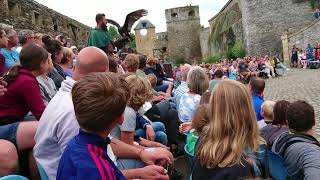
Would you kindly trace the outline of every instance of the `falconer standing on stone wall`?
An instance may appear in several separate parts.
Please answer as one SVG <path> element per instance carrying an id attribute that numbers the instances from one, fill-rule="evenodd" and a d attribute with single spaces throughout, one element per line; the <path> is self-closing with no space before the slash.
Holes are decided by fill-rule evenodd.
<path id="1" fill-rule="evenodd" d="M 108 22 L 106 18 L 105 19 L 105 14 L 97 14 L 96 16 L 96 20 L 97 26 L 93 29 L 90 31 L 87 43 L 87 46 L 93 46 L 99 48 L 104 51 L 105 51 L 106 48 L 108 44 L 109 44 L 112 42 L 112 38 L 108 32 L 107 31 L 107 24 Z"/>

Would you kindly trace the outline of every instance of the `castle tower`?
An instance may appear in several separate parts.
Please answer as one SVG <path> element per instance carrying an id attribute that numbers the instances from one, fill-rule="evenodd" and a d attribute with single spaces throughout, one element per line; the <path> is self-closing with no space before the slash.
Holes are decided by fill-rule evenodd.
<path id="1" fill-rule="evenodd" d="M 188 62 L 192 63 L 201 59 L 200 35 L 201 29 L 199 11 L 199 6 L 185 6 L 187 7 L 182 7 L 167 9 L 165 11 L 167 27 L 168 45 L 168 53 L 170 61 L 175 61 L 182 58 Z"/>
<path id="2" fill-rule="evenodd" d="M 135 30 L 136 42 L 137 52 L 145 55 L 152 56 L 153 56 L 153 53 L 154 43 L 156 39 L 155 26 L 148 20 L 140 20 L 136 27 L 133 29 Z"/>

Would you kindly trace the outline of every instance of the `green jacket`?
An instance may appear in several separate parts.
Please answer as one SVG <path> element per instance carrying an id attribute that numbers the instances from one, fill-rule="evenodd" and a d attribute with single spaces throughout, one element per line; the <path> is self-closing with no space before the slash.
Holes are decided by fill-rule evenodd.
<path id="1" fill-rule="evenodd" d="M 110 42 L 111 44 L 112 39 L 108 32 L 101 29 L 95 28 L 90 31 L 90 32 L 87 43 L 87 46 L 93 46 L 98 48 L 102 48 L 106 47 Z"/>

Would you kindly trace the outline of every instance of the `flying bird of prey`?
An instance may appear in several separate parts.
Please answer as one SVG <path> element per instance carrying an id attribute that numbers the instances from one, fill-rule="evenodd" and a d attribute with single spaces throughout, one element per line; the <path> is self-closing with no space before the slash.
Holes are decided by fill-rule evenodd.
<path id="1" fill-rule="evenodd" d="M 126 19 L 124 25 L 121 27 L 118 23 L 113 20 L 109 19 L 107 19 L 108 23 L 115 25 L 118 29 L 119 34 L 123 37 L 128 38 L 130 38 L 130 32 L 134 23 L 142 17 L 147 15 L 148 13 L 148 11 L 144 9 L 142 9 L 129 13 L 126 17 Z"/>

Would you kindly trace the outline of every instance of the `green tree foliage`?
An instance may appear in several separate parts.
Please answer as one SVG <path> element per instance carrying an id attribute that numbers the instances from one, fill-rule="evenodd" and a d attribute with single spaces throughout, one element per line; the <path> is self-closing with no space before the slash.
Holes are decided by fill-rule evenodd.
<path id="1" fill-rule="evenodd" d="M 242 44 L 238 42 L 237 41 L 233 47 L 228 49 L 225 54 L 225 58 L 226 57 L 229 59 L 243 58 L 246 54 L 245 50 L 242 45 Z"/>
<path id="2" fill-rule="evenodd" d="M 316 5 L 316 0 L 310 0 L 310 5 L 312 9 L 315 9 Z"/>
<path id="3" fill-rule="evenodd" d="M 112 25 L 110 25 L 108 29 L 108 31 L 113 40 L 119 39 L 121 36 L 118 31 L 116 27 Z"/>
<path id="4" fill-rule="evenodd" d="M 116 42 L 116 40 L 121 38 L 121 36 L 118 31 L 116 27 L 112 25 L 110 27 L 109 25 L 108 32 L 112 38 L 114 42 L 115 40 Z M 128 47 L 134 49 L 136 49 L 136 43 L 135 39 L 136 39 L 134 34 L 132 33 L 130 33 L 131 40 L 128 44 Z"/>
<path id="5" fill-rule="evenodd" d="M 207 64 L 211 64 L 218 63 L 220 61 L 221 57 L 219 54 L 215 54 L 211 57 L 207 58 L 202 61 Z"/>
<path id="6" fill-rule="evenodd" d="M 186 63 L 186 60 L 182 57 L 175 57 L 173 58 L 174 62 L 173 60 L 175 66 L 179 67 L 181 65 Z"/>
<path id="7" fill-rule="evenodd" d="M 131 40 L 128 44 L 129 48 L 136 49 L 136 41 L 135 34 L 131 33 L 130 32 Z"/>

